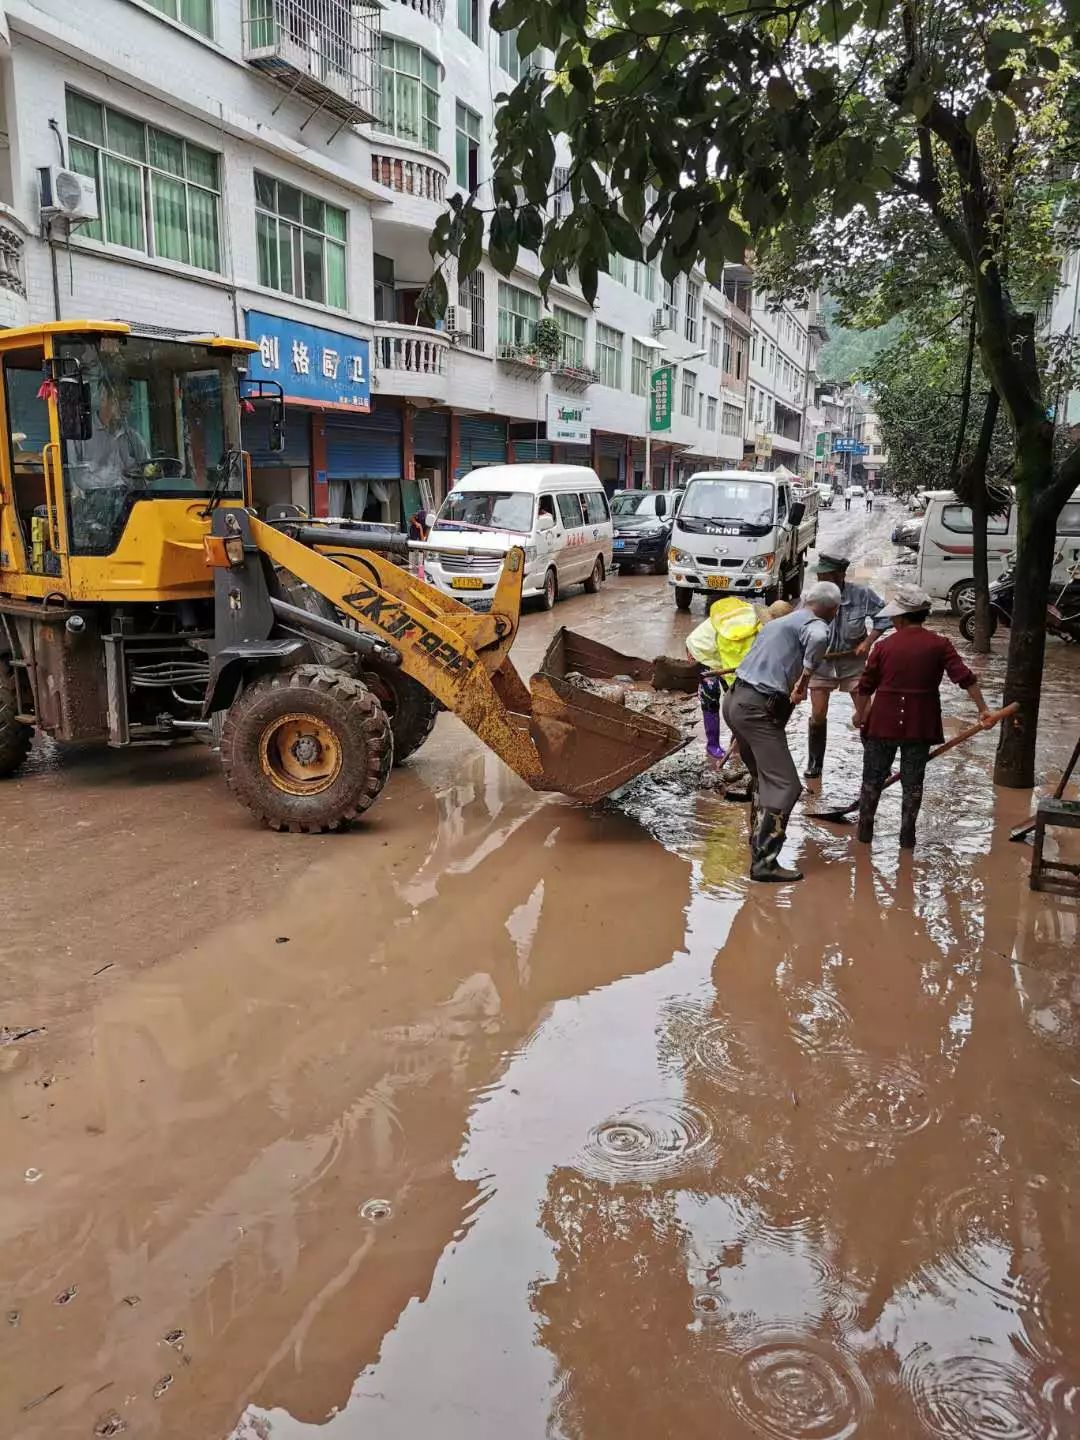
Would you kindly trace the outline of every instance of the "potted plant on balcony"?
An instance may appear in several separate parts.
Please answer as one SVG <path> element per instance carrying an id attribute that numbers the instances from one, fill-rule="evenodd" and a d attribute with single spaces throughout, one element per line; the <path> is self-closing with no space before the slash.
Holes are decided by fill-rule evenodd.
<path id="1" fill-rule="evenodd" d="M 562 346 L 562 336 L 560 328 L 556 320 L 551 316 L 543 318 L 538 322 L 535 333 L 532 348 L 538 362 L 548 368 L 554 367 L 558 361 Z"/>

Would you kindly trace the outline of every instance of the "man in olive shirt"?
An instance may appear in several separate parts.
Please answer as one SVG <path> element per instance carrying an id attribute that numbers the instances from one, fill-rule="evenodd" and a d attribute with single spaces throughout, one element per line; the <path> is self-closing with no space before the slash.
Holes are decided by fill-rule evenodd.
<path id="1" fill-rule="evenodd" d="M 810 679 L 820 665 L 829 641 L 829 626 L 839 607 L 842 593 L 835 584 L 820 582 L 806 591 L 801 608 L 763 627 L 747 657 L 738 668 L 735 680 L 723 703 L 724 717 L 739 743 L 740 755 L 752 775 L 754 797 L 751 815 L 751 879 L 774 882 L 801 880 L 801 872 L 778 865 L 788 818 L 803 788 L 787 743 L 785 728 L 793 707 L 806 698 Z"/>

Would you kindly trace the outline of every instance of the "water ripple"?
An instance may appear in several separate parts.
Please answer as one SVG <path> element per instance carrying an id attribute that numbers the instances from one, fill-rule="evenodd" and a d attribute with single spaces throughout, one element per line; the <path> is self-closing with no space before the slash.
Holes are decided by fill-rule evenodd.
<path id="1" fill-rule="evenodd" d="M 768 1333 L 759 1332 L 754 1344 L 734 1357 L 728 1381 L 729 1401 L 742 1420 L 761 1433 L 782 1440 L 844 1440 L 855 1433 L 872 1408 L 872 1396 L 867 1383 L 852 1358 L 826 1340 L 796 1331 L 779 1330 Z"/>
<path id="2" fill-rule="evenodd" d="M 1046 1391 L 1034 1387 L 1030 1368 L 985 1356 L 958 1354 L 935 1358 L 928 1346 L 921 1346 L 906 1359 L 900 1373 L 911 1394 L 918 1414 L 928 1433 L 943 1440 L 1048 1440 L 1064 1432 L 1058 1429 Z"/>
<path id="3" fill-rule="evenodd" d="M 695 1106 L 673 1099 L 661 1099 L 633 1104 L 593 1129 L 579 1158 L 578 1168 L 596 1178 L 614 1183 L 622 1181 L 652 1182 L 669 1179 L 687 1170 L 709 1164 L 716 1154 L 717 1140 L 714 1122 L 706 1112 Z"/>
<path id="4" fill-rule="evenodd" d="M 924 1082 L 912 1067 L 900 1061 L 875 1062 L 864 1056 L 852 1056 L 844 1062 L 848 1084 L 836 1102 L 828 1127 L 850 1148 L 886 1148 L 892 1141 L 904 1138 L 925 1128 L 936 1117 Z"/>

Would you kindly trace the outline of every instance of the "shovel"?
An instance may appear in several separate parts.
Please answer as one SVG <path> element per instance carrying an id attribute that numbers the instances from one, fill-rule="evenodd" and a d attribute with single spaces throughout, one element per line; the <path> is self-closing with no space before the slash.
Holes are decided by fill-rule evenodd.
<path id="1" fill-rule="evenodd" d="M 1053 794 L 1055 800 L 1061 799 L 1077 764 L 1080 759 L 1080 739 L 1078 739 L 1068 763 Z M 1023 824 L 1010 830 L 1009 840 L 1015 842 L 1024 841 L 1036 828 L 1036 818 L 1033 817 Z"/>
<path id="2" fill-rule="evenodd" d="M 989 728 L 978 723 L 961 731 L 950 739 L 930 751 L 929 759 L 934 759 Z M 811 818 L 835 822 L 844 821 L 859 808 L 859 799 L 846 805 L 819 809 L 811 812 Z M 1002 709 L 991 713 L 991 722 L 995 724 L 1015 714 L 1019 708 L 1019 704 L 1014 702 Z M 882 790 L 896 783 L 901 779 L 899 772 L 894 772 L 884 783 Z"/>

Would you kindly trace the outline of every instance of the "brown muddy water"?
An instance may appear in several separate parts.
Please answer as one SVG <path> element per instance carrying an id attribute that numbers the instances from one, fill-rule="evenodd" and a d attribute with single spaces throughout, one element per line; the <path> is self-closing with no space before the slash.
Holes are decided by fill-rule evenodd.
<path id="1" fill-rule="evenodd" d="M 0 1434 L 32 1440 L 115 1434 L 183 1440 L 606 1440 L 610 1437 L 808 1440 L 1067 1440 L 1080 1435 L 1080 1238 L 1072 1192 L 1080 1172 L 1080 902 L 1027 891 L 1028 849 L 1007 842 L 1031 797 L 990 789 L 991 736 L 954 751 L 931 771 L 915 857 L 897 857 L 897 797 L 886 797 L 874 849 L 798 811 L 789 847 L 808 875 L 801 887 L 748 887 L 744 809 L 718 797 L 696 747 L 596 810 L 530 793 L 447 718 L 356 833 L 316 841 L 254 832 L 223 793 L 203 752 L 64 760 L 44 753 L 37 772 L 5 788 L 5 889 L 16 905 L 1 957 L 0 1025 L 44 1029 L 0 1050 Z M 599 602 L 576 598 L 523 625 L 520 665 L 527 671 L 559 622 L 638 653 L 675 652 L 693 617 L 676 617 L 660 580 L 613 580 Z M 1080 725 L 1078 656 L 1052 646 L 1043 716 L 1045 778 L 1051 785 Z M 854 544 L 865 576 L 889 575 L 888 513 L 826 517 L 823 539 Z M 835 699 L 825 794 L 854 796 L 859 747 Z M 1001 651 L 982 665 L 989 694 L 1000 693 Z M 966 718 L 964 697 L 949 695 L 950 726 Z M 805 715 L 791 722 L 800 761 Z"/>

